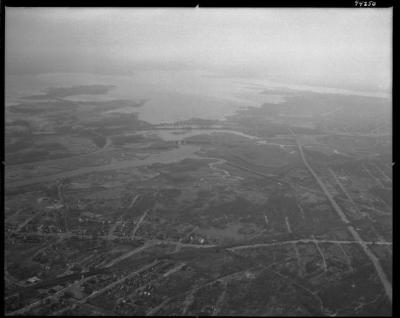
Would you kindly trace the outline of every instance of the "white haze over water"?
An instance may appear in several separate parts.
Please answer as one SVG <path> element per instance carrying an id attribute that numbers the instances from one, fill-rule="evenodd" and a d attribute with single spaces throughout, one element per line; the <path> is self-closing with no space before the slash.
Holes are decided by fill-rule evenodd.
<path id="1" fill-rule="evenodd" d="M 141 107 L 120 108 L 117 112 L 138 112 L 140 119 L 153 123 L 172 122 L 196 117 L 208 119 L 223 119 L 227 116 L 231 115 L 240 108 L 252 106 L 256 107 L 266 103 L 281 103 L 285 97 L 272 92 L 268 94 L 262 93 L 265 89 L 279 89 L 283 87 L 299 90 L 312 91 L 323 93 L 333 93 L 388 97 L 386 93 L 375 93 L 297 85 L 290 85 L 264 80 L 212 76 L 198 72 L 173 70 L 175 71 L 140 71 L 130 76 L 104 75 L 77 73 L 55 73 L 32 75 L 8 75 L 6 82 L 6 100 L 8 105 L 16 104 L 26 101 L 21 97 L 40 94 L 48 87 L 57 87 L 102 84 L 115 86 L 108 94 L 100 95 L 77 95 L 64 98 L 73 101 L 109 101 L 119 99 L 128 99 L 136 101 L 145 99 L 146 103 Z"/>
<path id="2" fill-rule="evenodd" d="M 140 112 L 140 118 L 153 123 L 180 120 L 196 117 L 221 119 L 242 107 L 258 106 L 266 102 L 279 103 L 283 96 L 260 94 L 267 88 L 281 87 L 322 92 L 383 96 L 390 96 L 392 79 L 392 9 L 198 9 L 36 8 L 6 8 L 6 103 L 10 105 L 20 101 L 20 97 L 39 93 L 48 87 L 102 84 L 117 86 L 106 95 L 81 95 L 68 98 L 74 100 L 147 99 L 145 106 L 132 110 Z"/>
<path id="3" fill-rule="evenodd" d="M 146 100 L 145 104 L 141 107 L 134 107 L 118 109 L 117 112 L 139 112 L 139 118 L 152 123 L 170 122 L 192 118 L 221 119 L 232 114 L 241 107 L 258 106 L 265 102 L 278 103 L 283 101 L 282 97 L 275 94 L 268 95 L 260 94 L 261 90 L 252 88 L 241 79 L 218 77 L 211 77 L 206 74 L 197 72 L 176 70 L 168 71 L 140 71 L 130 76 L 104 75 L 76 73 L 58 73 L 31 75 L 9 75 L 6 85 L 7 89 L 7 103 L 11 105 L 24 101 L 21 97 L 39 94 L 48 87 L 102 84 L 116 86 L 106 95 L 77 95 L 64 98 L 73 101 L 108 101 L 117 99 Z"/>

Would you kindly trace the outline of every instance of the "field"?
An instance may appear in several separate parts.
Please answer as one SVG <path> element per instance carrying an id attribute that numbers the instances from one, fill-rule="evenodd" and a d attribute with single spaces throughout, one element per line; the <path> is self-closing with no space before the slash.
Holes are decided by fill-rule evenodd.
<path id="1" fill-rule="evenodd" d="M 30 96 L 25 103 L 10 107 L 6 114 L 5 240 L 5 314 L 10 315 L 244 315 L 250 316 L 289 315 L 387 316 L 391 314 L 392 252 L 392 175 L 390 130 L 382 123 L 387 123 L 388 102 L 383 99 L 316 93 L 288 93 L 285 102 L 244 109 L 223 121 L 207 121 L 196 119 L 171 125 L 152 125 L 139 119 L 137 115 L 108 112 L 122 107 L 146 107 L 146 101 L 73 102 L 62 99 L 77 94 L 104 94 L 113 87 L 79 86 L 44 92 L 42 97 Z M 359 118 L 361 104 L 377 114 Z"/>

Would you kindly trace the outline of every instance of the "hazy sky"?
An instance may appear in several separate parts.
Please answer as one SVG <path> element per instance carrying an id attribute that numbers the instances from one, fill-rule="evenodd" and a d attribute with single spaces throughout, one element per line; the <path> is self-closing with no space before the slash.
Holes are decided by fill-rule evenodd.
<path id="1" fill-rule="evenodd" d="M 392 51 L 392 9 L 201 9 L 151 9 L 127 8 L 123 9 L 65 8 L 6 8 L 6 72 L 15 74 L 57 72 L 78 72 L 131 74 L 140 69 L 164 69 L 189 68 L 202 69 L 226 75 L 257 76 L 291 82 L 324 86 L 374 89 L 391 87 Z"/>

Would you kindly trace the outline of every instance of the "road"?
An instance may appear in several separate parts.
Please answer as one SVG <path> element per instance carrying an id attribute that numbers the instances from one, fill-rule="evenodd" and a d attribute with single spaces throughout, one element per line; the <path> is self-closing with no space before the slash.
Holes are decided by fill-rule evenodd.
<path id="1" fill-rule="evenodd" d="M 353 206 L 359 217 L 363 217 L 365 215 L 371 222 L 371 227 L 378 239 L 380 241 L 384 242 L 385 240 L 382 235 L 379 234 L 375 227 L 373 222 L 374 222 L 371 218 L 368 213 L 361 213 L 361 212 L 356 204 L 339 179 L 336 175 L 334 171 L 330 169 L 328 169 L 334 178 L 336 182 L 339 186 L 342 191 L 346 196 L 349 201 Z"/>
<path id="2" fill-rule="evenodd" d="M 226 297 L 227 289 L 227 283 L 225 282 L 223 282 L 222 287 L 223 289 L 221 293 L 217 299 L 215 306 L 211 315 L 212 316 L 216 316 L 220 313 Z"/>
<path id="3" fill-rule="evenodd" d="M 171 299 L 170 297 L 167 297 L 164 301 L 155 307 L 151 309 L 146 312 L 146 316 L 152 316 L 154 315 L 164 307 Z"/>
<path id="4" fill-rule="evenodd" d="M 340 207 L 336 202 L 316 173 L 314 171 L 308 162 L 306 158 L 301 145 L 293 131 L 290 130 L 295 139 L 297 145 L 303 162 L 322 190 L 330 203 L 344 224 L 346 224 L 349 231 L 353 237 L 358 243 L 361 247 L 366 255 L 370 260 L 373 264 L 383 287 L 387 296 L 392 304 L 392 287 L 391 283 L 388 279 L 381 265 L 379 260 L 368 247 L 368 246 L 362 239 L 359 235 L 357 231 L 349 224 L 350 222 Z"/>
<path id="5" fill-rule="evenodd" d="M 140 218 L 137 223 L 135 227 L 132 232 L 132 238 L 134 238 L 140 226 L 144 220 L 150 210 L 148 209 L 147 209 Z"/>
<path id="6" fill-rule="evenodd" d="M 182 262 L 184 263 L 181 263 L 176 266 L 165 273 L 163 275 L 164 278 L 169 276 L 174 273 L 182 269 L 186 264 L 186 262 Z"/>
<path id="7" fill-rule="evenodd" d="M 40 299 L 24 307 L 12 312 L 6 313 L 7 316 L 23 315 L 25 313 L 37 306 L 43 303 L 47 300 L 49 299 L 50 300 L 56 298 L 56 297 L 61 295 L 74 286 L 79 285 L 88 280 L 92 278 L 90 277 L 89 277 L 84 278 L 84 279 L 74 283 L 67 285 L 65 288 L 61 289 L 52 295 L 48 296 L 48 297 Z"/>
<path id="8" fill-rule="evenodd" d="M 359 244 L 360 242 L 356 240 L 352 241 L 346 240 L 333 240 L 319 239 L 321 240 L 307 238 L 305 239 L 291 240 L 285 241 L 281 241 L 269 243 L 260 243 L 245 245 L 239 245 L 227 248 L 227 250 L 232 250 L 232 251 L 244 249 L 254 248 L 267 247 L 284 245 L 295 244 L 299 243 L 306 244 L 310 243 L 315 244 L 315 243 L 322 244 Z M 392 242 L 384 242 L 376 241 L 378 242 L 366 241 L 362 241 L 363 244 L 368 245 L 392 245 Z"/>
<path id="9" fill-rule="evenodd" d="M 118 237 L 113 235 L 118 226 L 122 224 L 122 215 L 110 228 L 108 234 L 108 240 L 110 240 L 118 238 Z M 139 194 L 135 196 L 134 196 L 131 201 L 128 207 L 127 206 L 127 210 L 130 210 L 136 202 L 140 196 Z"/>
<path id="10" fill-rule="evenodd" d="M 142 240 L 146 240 L 149 245 L 169 244 L 174 245 L 179 245 L 180 247 L 203 248 L 210 248 L 218 246 L 214 244 L 198 244 L 184 243 L 177 241 L 170 240 L 164 239 L 150 239 L 146 237 L 137 236 L 133 239 L 130 237 L 115 237 L 110 238 L 107 234 L 103 236 L 99 236 L 96 238 L 108 241 L 119 240 L 123 241 Z M 76 234 L 71 232 L 51 233 L 25 232 L 27 233 L 21 233 L 20 235 L 28 236 L 29 235 L 34 236 L 53 237 L 65 239 L 68 238 L 77 238 L 91 240 L 94 238 L 90 235 L 86 235 Z"/>
<path id="11" fill-rule="evenodd" d="M 18 226 L 15 230 L 14 232 L 19 232 L 29 223 L 34 219 L 40 215 L 43 211 L 39 208 L 36 212 L 32 212 L 32 215 L 26 219 L 21 223 Z"/>
<path id="12" fill-rule="evenodd" d="M 321 249 L 319 245 L 317 240 L 315 238 L 313 234 L 312 236 L 315 246 L 319 253 L 321 257 L 323 264 L 323 268 L 326 273 L 327 270 L 327 265 L 325 257 L 322 250 Z"/>
<path id="13" fill-rule="evenodd" d="M 19 209 L 14 213 L 10 215 L 6 218 L 5 217 L 4 221 L 7 222 L 16 217 L 25 209 L 22 208 L 20 209 Z"/>
<path id="14" fill-rule="evenodd" d="M 126 280 L 131 278 L 134 276 L 138 275 L 142 272 L 150 268 L 158 263 L 157 259 L 151 263 L 146 265 L 139 269 L 108 285 L 99 290 L 97 290 L 91 293 L 91 294 L 77 302 L 77 304 L 86 302 L 89 300 L 102 294 L 108 290 L 111 289 L 117 285 L 122 283 Z"/>
<path id="15" fill-rule="evenodd" d="M 123 283 L 124 281 L 133 277 L 140 274 L 140 273 L 157 264 L 159 262 L 156 260 L 151 263 L 144 266 L 134 272 L 131 273 L 125 276 L 114 282 L 113 282 L 102 288 L 93 292 L 87 296 L 78 301 L 73 304 L 75 305 L 79 304 L 83 304 L 85 303 L 91 299 L 96 297 L 111 289 L 119 284 Z M 58 316 L 62 314 L 66 311 L 72 307 L 70 306 L 67 307 L 57 312 Z"/>
<path id="16" fill-rule="evenodd" d="M 62 182 L 59 182 L 58 186 L 57 184 L 58 197 L 60 202 L 64 205 L 65 209 L 63 212 L 64 227 L 66 232 L 70 231 L 69 230 L 68 228 L 68 224 L 67 217 L 68 219 L 69 208 L 68 204 L 65 201 L 63 191 L 63 186 L 64 186 Z"/>
<path id="17" fill-rule="evenodd" d="M 320 243 L 347 244 L 360 244 L 360 241 L 321 240 L 318 240 L 314 238 L 307 239 L 303 239 L 288 241 L 247 245 L 235 246 L 225 249 L 233 251 L 250 248 L 265 247 L 288 244 L 307 243 L 316 244 L 316 242 Z M 186 244 L 178 242 L 159 240 L 149 240 L 146 244 L 123 255 L 113 260 L 103 269 L 97 270 L 99 272 L 117 264 L 123 260 L 132 256 L 150 246 L 157 244 L 173 243 L 188 247 L 207 248 L 215 247 L 215 245 L 204 245 Z M 29 310 L 40 303 L 40 300 L 9 314 L 12 315 L 18 315 Z M 102 289 L 90 295 L 90 297 L 94 297 L 100 294 L 127 279 L 127 277 L 123 278 L 123 279 L 108 285 L 106 289 Z M 181 269 L 184 264 L 183 262 L 171 270 L 165 273 L 164 276 L 168 276 Z M 388 242 L 361 242 L 365 246 L 372 244 L 377 244 L 392 245 Z M 47 298 L 50 298 L 59 295 L 73 286 L 73 283 L 57 293 Z M 93 276 L 94 272 L 92 273 L 87 273 L 83 280 L 78 281 L 79 284 Z M 71 280 L 73 276 L 69 277 L 63 277 L 56 280 Z M 155 314 L 163 306 L 157 307 L 150 313 Z M 53 285 L 56 283 L 47 282 L 46 285 Z M 76 278 L 80 277 L 81 274 L 75 274 Z M 371 257 L 377 259 L 372 253 Z M 147 266 L 155 265 L 153 263 Z M 221 280 L 221 277 L 216 280 Z M 227 276 L 233 275 L 231 274 Z"/>
<path id="18" fill-rule="evenodd" d="M 113 235 L 113 234 L 117 228 L 118 226 L 122 224 L 122 215 L 110 228 L 108 234 L 108 240 L 111 240 L 117 238 L 117 237 Z"/>
<path id="19" fill-rule="evenodd" d="M 353 268 L 351 260 L 349 256 L 341 244 L 338 244 L 338 245 L 342 252 L 347 262 L 350 272 L 354 272 L 354 268 Z"/>
<path id="20" fill-rule="evenodd" d="M 357 205 L 354 201 L 353 199 L 348 192 L 344 187 L 340 180 L 332 169 L 328 169 L 331 174 L 342 191 L 353 206 L 359 217 L 361 217 L 361 214 L 359 209 Z"/>
<path id="21" fill-rule="evenodd" d="M 108 268 L 115 265 L 116 264 L 136 254 L 149 247 L 151 244 L 147 243 L 138 248 L 128 252 L 116 258 L 108 263 L 105 267 L 106 268 Z"/>
<path id="22" fill-rule="evenodd" d="M 127 210 L 131 209 L 133 207 L 137 200 L 140 196 L 139 194 L 135 196 L 132 198 L 132 200 L 127 208 Z"/>
<path id="23" fill-rule="evenodd" d="M 24 283 L 20 281 L 13 276 L 8 272 L 7 267 L 6 269 L 7 264 L 5 264 L 4 275 L 4 280 L 10 282 L 8 283 L 14 284 L 20 287 L 25 287 L 28 286 Z"/>
<path id="24" fill-rule="evenodd" d="M 288 233 L 292 233 L 291 227 L 289 221 L 288 217 L 286 215 L 285 220 L 285 221 Z"/>
<path id="25" fill-rule="evenodd" d="M 322 256 L 325 270 L 327 266 L 323 255 L 317 244 L 323 243 L 344 244 L 359 244 L 376 269 L 379 278 L 385 290 L 387 296 L 392 302 L 392 287 L 381 267 L 379 260 L 372 252 L 368 246 L 372 244 L 383 245 L 392 245 L 392 243 L 380 241 L 376 242 L 368 242 L 363 240 L 351 225 L 346 216 L 329 192 L 324 184 L 309 164 L 304 154 L 302 147 L 295 136 L 296 144 L 299 149 L 303 162 L 326 196 L 334 209 L 345 224 L 355 241 L 324 240 L 308 239 L 303 239 L 288 241 L 237 246 L 227 249 L 234 251 L 249 248 L 265 247 L 288 244 L 307 243 L 311 243 L 316 245 Z M 82 168 L 69 172 L 38 178 L 42 181 L 44 177 L 53 180 L 60 178 L 59 175 L 64 175 L 61 179 L 65 178 L 65 174 L 72 173 L 72 176 L 95 171 L 102 171 L 112 169 L 120 169 L 121 165 L 134 166 L 148 164 L 145 160 L 139 160 L 133 159 L 106 165 L 98 167 Z M 165 240 L 148 240 L 145 245 L 122 255 L 111 261 L 106 267 L 111 267 L 151 246 L 159 244 L 173 244 L 179 247 L 208 248 L 217 246 L 212 245 L 184 244 L 180 242 Z M 145 266 L 139 270 L 128 275 L 116 281 L 84 298 L 84 302 L 103 293 L 149 267 L 155 265 L 156 261 L 151 264 Z M 148 209 L 140 218 L 133 231 L 132 238 L 137 238 L 136 233 L 149 211 Z M 270 177 L 273 175 L 266 175 L 250 169 L 236 165 L 229 164 L 237 168 L 246 170 L 264 177 Z M 35 306 L 39 302 L 35 302 L 11 314 L 17 314 L 25 312 Z M 168 298 L 159 305 L 150 311 L 149 314 L 154 314 L 172 298 Z M 76 236 L 71 233 L 56 233 L 55 235 L 62 238 Z M 179 270 L 183 266 L 182 264 L 163 275 L 169 275 Z M 32 180 L 25 180 L 22 182 L 29 182 L 22 185 L 37 183 L 37 177 Z M 68 286 L 50 297 L 54 297 L 74 285 L 73 284 Z M 19 186 L 18 181 L 6 184 L 8 187 Z M 121 239 L 112 236 L 112 231 L 104 239 Z M 291 233 L 290 223 L 286 217 L 287 230 Z M 138 196 L 135 196 L 132 201 L 129 208 L 133 206 Z M 63 201 L 62 190 L 60 187 L 60 200 Z M 268 220 L 265 215 L 265 220 L 268 225 Z M 342 184 L 338 183 L 342 189 Z"/>

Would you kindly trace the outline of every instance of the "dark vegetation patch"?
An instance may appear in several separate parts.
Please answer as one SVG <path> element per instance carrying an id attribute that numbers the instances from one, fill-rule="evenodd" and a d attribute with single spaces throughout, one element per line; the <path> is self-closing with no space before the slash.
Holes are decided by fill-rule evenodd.
<path id="1" fill-rule="evenodd" d="M 214 194 L 214 192 L 210 190 L 200 190 L 196 192 L 197 197 L 201 200 L 204 200 L 213 196 Z"/>
<path id="2" fill-rule="evenodd" d="M 5 123 L 5 127 L 4 131 L 6 137 L 23 137 L 30 136 L 32 132 L 32 129 L 30 124 L 26 121 L 20 120 L 15 120 L 17 121 L 7 122 Z"/>
<path id="3" fill-rule="evenodd" d="M 131 135 L 125 136 L 127 135 L 121 135 L 113 136 L 112 139 L 114 145 L 119 145 L 117 146 L 133 143 L 138 143 L 145 142 L 146 140 L 146 139 L 143 135 L 137 134 L 139 135 Z"/>
<path id="4" fill-rule="evenodd" d="M 251 202 L 241 197 L 236 197 L 235 200 L 227 202 L 210 202 L 210 206 L 204 208 L 201 213 L 201 217 L 199 217 L 199 213 L 197 209 L 187 209 L 180 216 L 180 221 L 190 223 L 200 227 L 210 227 L 210 226 L 223 229 L 226 228 L 227 224 L 231 222 L 236 222 L 239 220 L 244 223 L 249 223 L 258 224 L 262 221 L 261 218 L 262 214 L 261 211 L 262 207 Z M 198 199 L 193 202 L 193 207 L 199 207 L 205 201 Z M 214 197 L 214 192 L 210 195 Z"/>
<path id="5" fill-rule="evenodd" d="M 337 310 L 346 307 L 344 304 L 349 304 L 358 300 L 360 294 L 366 299 L 366 303 L 373 300 L 377 295 L 378 289 L 383 291 L 379 281 L 374 279 L 374 270 L 371 264 L 367 263 L 355 268 L 355 273 L 344 275 L 341 279 L 326 286 L 324 288 L 319 294 L 324 303 L 324 306 L 332 310 Z"/>
<path id="6" fill-rule="evenodd" d="M 284 194 L 278 192 L 274 194 L 273 194 L 269 197 L 267 202 L 268 206 L 274 216 L 278 217 L 283 217 L 284 215 L 288 215 L 297 213 L 298 209 L 296 198 L 290 195 Z"/>
<path id="7" fill-rule="evenodd" d="M 162 197 L 169 199 L 173 199 L 177 197 L 181 194 L 182 191 L 180 189 L 174 188 L 170 188 L 172 189 L 163 189 L 159 191 L 159 196 Z"/>
<path id="8" fill-rule="evenodd" d="M 116 87 L 112 85 L 80 85 L 82 86 L 60 87 L 50 87 L 43 91 L 43 94 L 25 96 L 24 99 L 31 100 L 37 100 L 54 99 L 71 96 L 84 94 L 87 95 L 99 95 L 106 94 L 112 89 Z"/>
<path id="9" fill-rule="evenodd" d="M 24 280 L 36 275 L 36 274 L 40 269 L 40 265 L 31 263 L 32 264 L 22 263 L 24 262 L 20 263 L 11 263 L 13 264 L 7 266 L 7 269 L 10 274 L 20 280 Z"/>
<path id="10" fill-rule="evenodd" d="M 223 122 L 219 120 L 210 119 L 196 118 L 192 118 L 187 120 L 177 122 L 177 124 L 195 125 L 204 126 L 219 125 L 223 124 Z"/>
<path id="11" fill-rule="evenodd" d="M 351 175 L 359 177 L 363 177 L 365 176 L 365 172 L 359 160 L 347 160 L 347 161 L 331 165 L 334 170 L 338 170 L 339 172 L 342 168 L 343 169 L 346 175 Z"/>
<path id="12" fill-rule="evenodd" d="M 169 183 L 176 184 L 185 183 L 189 183 L 194 181 L 196 179 L 184 173 L 161 173 L 160 177 L 164 179 Z"/>
<path id="13" fill-rule="evenodd" d="M 173 141 L 165 141 L 160 139 L 160 140 L 153 141 L 149 147 L 145 149 L 158 150 L 166 150 L 176 148 L 179 146 Z"/>
<path id="14" fill-rule="evenodd" d="M 77 136 L 87 138 L 91 140 L 97 147 L 101 148 L 105 146 L 107 139 L 106 141 L 106 137 L 100 134 L 94 130 L 92 129 L 79 129 L 76 133 Z"/>
<path id="15" fill-rule="evenodd" d="M 268 118 L 269 115 L 267 109 L 260 107 L 250 107 L 244 110 L 240 110 L 234 115 L 228 117 L 229 121 L 241 127 L 245 127 L 245 129 L 254 133 L 258 136 L 263 137 L 272 137 L 279 134 L 287 134 L 288 132 L 287 127 L 281 124 L 277 123 Z"/>
<path id="16" fill-rule="evenodd" d="M 24 149 L 28 148 L 32 146 L 33 139 L 32 136 L 28 136 L 30 137 L 21 138 L 17 138 L 19 139 L 14 142 L 8 142 L 7 138 L 5 138 L 5 153 L 8 154 L 14 152 L 20 151 Z"/>
<path id="17" fill-rule="evenodd" d="M 16 113 L 32 114 L 36 114 L 48 112 L 57 112 L 67 110 L 74 110 L 78 107 L 75 103 L 68 101 L 61 100 L 63 101 L 46 102 L 24 103 L 19 104 L 8 107 L 9 111 Z"/>
<path id="18" fill-rule="evenodd" d="M 374 195 L 378 197 L 391 207 L 393 203 L 393 193 L 391 188 L 389 189 L 377 187 L 374 187 L 368 190 Z"/>
<path id="19" fill-rule="evenodd" d="M 30 147 L 31 145 L 24 144 L 31 148 L 21 148 L 21 151 L 15 152 L 14 153 L 6 152 L 5 157 L 7 164 L 13 165 L 17 164 L 26 163 L 45 160 L 62 158 L 70 156 L 72 154 L 64 146 L 58 143 L 45 143 L 41 144 L 36 144 L 34 148 Z"/>
<path id="20" fill-rule="evenodd" d="M 342 107 L 343 111 L 338 112 L 338 115 L 342 116 L 344 115 L 349 119 L 353 117 L 358 118 L 360 113 L 371 111 L 371 113 L 377 113 L 377 108 L 381 108 L 379 112 L 383 110 L 390 111 L 390 103 L 388 99 L 375 97 L 368 97 L 353 95 L 345 95 L 309 92 L 300 92 L 295 95 L 287 96 L 285 103 L 275 104 L 265 104 L 261 107 L 271 115 L 286 114 L 292 114 L 309 116 L 313 116 L 337 109 L 339 104 Z"/>
<path id="21" fill-rule="evenodd" d="M 207 286 L 198 290 L 194 295 L 194 301 L 188 309 L 188 313 L 198 315 L 205 316 L 211 315 L 213 311 L 213 307 L 212 304 L 214 304 L 218 298 L 218 297 L 222 290 L 221 287 L 221 283 L 217 282 Z"/>
<path id="22" fill-rule="evenodd" d="M 98 135 L 94 135 L 90 137 L 90 139 L 97 147 L 102 148 L 105 146 L 106 142 L 106 138 L 103 136 Z"/>
<path id="23" fill-rule="evenodd" d="M 89 95 L 99 95 L 108 93 L 111 89 L 115 88 L 115 86 L 113 85 L 82 85 L 82 86 L 60 87 L 53 87 L 49 88 L 45 91 L 48 97 L 64 97 L 84 94 Z"/>
<path id="24" fill-rule="evenodd" d="M 137 114 L 119 114 L 115 113 L 105 117 L 95 120 L 82 122 L 87 128 L 104 129 L 111 126 L 117 126 L 122 127 L 119 129 L 125 128 L 129 130 L 132 130 L 140 128 L 150 128 L 151 125 L 143 121 L 139 120 Z"/>
<path id="25" fill-rule="evenodd" d="M 90 109 L 99 112 L 99 111 L 116 110 L 120 108 L 134 107 L 135 108 L 143 106 L 146 102 L 146 100 L 144 99 L 137 101 L 121 99 L 115 99 L 117 100 L 101 101 L 79 101 L 74 103 L 76 103 L 80 106 L 82 110 Z M 133 115 L 131 114 L 125 114 L 127 113 L 121 114 L 121 113 L 118 115 Z"/>
<path id="26" fill-rule="evenodd" d="M 352 160 L 345 156 L 339 155 L 328 155 L 323 153 L 319 151 L 308 149 L 303 149 L 305 155 L 307 159 L 315 163 L 316 164 L 324 164 L 329 163 L 329 165 L 345 165 L 350 162 L 352 162 Z"/>
<path id="27" fill-rule="evenodd" d="M 170 163 L 169 168 L 172 173 L 179 172 L 192 172 L 197 170 L 203 167 L 207 164 L 207 161 L 198 159 L 191 159 L 187 158 L 177 163 L 171 164 Z"/>
<path id="28" fill-rule="evenodd" d="M 311 135 L 316 134 L 320 134 L 322 132 L 321 130 L 317 128 L 299 127 L 292 127 L 293 132 L 297 134 L 307 134 Z"/>

